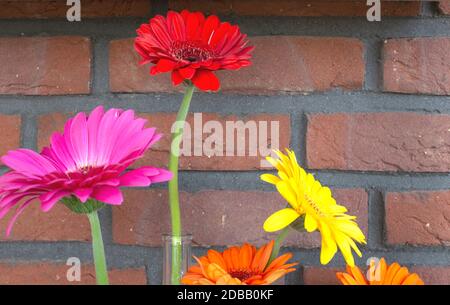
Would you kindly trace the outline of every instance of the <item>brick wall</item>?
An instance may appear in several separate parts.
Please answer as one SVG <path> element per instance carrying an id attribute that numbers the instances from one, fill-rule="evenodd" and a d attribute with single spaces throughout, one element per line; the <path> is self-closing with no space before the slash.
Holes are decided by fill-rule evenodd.
<path id="1" fill-rule="evenodd" d="M 42 148 L 53 131 L 61 129 L 68 115 L 78 111 L 89 111 L 100 103 L 110 107 L 133 108 L 167 135 L 143 161 L 162 166 L 167 162 L 169 144 L 168 133 L 181 99 L 180 91 L 172 87 L 166 74 L 150 79 L 147 67 L 137 67 L 138 58 L 131 45 L 136 27 L 154 14 L 186 7 L 220 14 L 225 19 L 238 23 L 256 47 L 253 67 L 232 73 L 222 72 L 222 94 L 196 94 L 192 104 L 192 112 L 203 112 L 203 122 L 210 120 L 276 120 L 280 122 L 280 147 L 293 147 L 302 164 L 333 190 L 337 199 L 356 215 L 369 240 L 359 265 L 372 255 L 410 266 L 429 283 L 450 283 L 450 178 L 450 18 L 450 1 L 433 2 L 389 1 L 383 3 L 382 23 L 368 23 L 365 18 L 365 1 L 235 0 L 192 1 L 188 0 L 149 1 L 145 0 L 83 0 L 82 23 L 65 22 L 65 1 L 0 1 L 0 153 L 19 147 Z M 259 179 L 261 168 L 258 157 L 203 157 L 181 158 L 181 196 L 185 229 L 193 233 L 198 255 L 211 246 L 218 248 L 245 241 L 261 244 L 271 237 L 263 232 L 261 226 L 265 218 L 282 204 L 280 197 Z M 84 264 L 82 283 L 92 283 L 93 275 L 88 222 L 84 217 L 71 214 L 61 205 L 47 213 L 41 213 L 37 207 L 28 209 L 18 221 L 11 238 L 0 237 L 0 283 L 65 283 L 66 258 L 78 256 Z M 161 235 L 169 226 L 165 184 L 149 189 L 128 189 L 124 206 L 102 209 L 101 216 L 112 283 L 161 283 Z M 300 234 L 289 238 L 287 245 L 303 267 L 286 279 L 291 284 L 335 283 L 334 271 L 343 267 L 343 260 L 337 257 L 327 268 L 319 265 L 319 236 Z M 1 220 L 0 229 L 4 232 L 6 220 Z"/>

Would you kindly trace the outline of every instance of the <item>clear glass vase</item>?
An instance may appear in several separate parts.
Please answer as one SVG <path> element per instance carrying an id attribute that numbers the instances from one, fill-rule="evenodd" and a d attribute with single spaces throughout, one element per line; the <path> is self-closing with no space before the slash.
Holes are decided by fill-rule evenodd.
<path id="1" fill-rule="evenodd" d="M 170 234 L 163 234 L 162 238 L 163 240 L 163 280 L 162 285 L 168 285 L 177 284 L 182 277 L 187 271 L 190 265 L 191 259 L 191 253 L 192 235 L 188 234 L 177 237 Z M 174 265 L 174 259 L 179 258 L 180 271 L 179 274 L 175 274 L 175 278 L 173 278 L 172 269 Z M 176 255 L 177 250 L 180 255 Z"/>

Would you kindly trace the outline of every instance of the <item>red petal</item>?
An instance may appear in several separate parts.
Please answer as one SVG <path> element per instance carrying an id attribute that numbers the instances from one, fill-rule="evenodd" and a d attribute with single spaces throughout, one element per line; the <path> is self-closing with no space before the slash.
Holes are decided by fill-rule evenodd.
<path id="1" fill-rule="evenodd" d="M 186 36 L 185 23 L 182 17 L 179 13 L 173 11 L 169 11 L 167 15 L 167 21 L 169 29 L 170 32 L 173 39 L 176 40 L 184 41 L 186 38 Z"/>
<path id="2" fill-rule="evenodd" d="M 172 81 L 173 85 L 177 86 L 178 85 L 182 82 L 184 81 L 184 79 L 177 70 L 174 70 L 172 73 Z"/>
<path id="3" fill-rule="evenodd" d="M 197 34 L 201 28 L 199 27 L 200 21 L 197 17 L 197 15 L 193 13 L 191 13 L 187 16 L 186 21 L 186 27 L 187 39 L 190 40 L 197 40 L 198 38 L 198 34 Z"/>
<path id="4" fill-rule="evenodd" d="M 210 15 L 206 20 L 203 28 L 202 37 L 202 41 L 206 43 L 207 44 L 209 44 L 211 36 L 211 35 L 216 29 L 219 26 L 220 22 L 218 17 L 213 15 Z"/>
<path id="5" fill-rule="evenodd" d="M 176 65 L 176 63 L 170 60 L 166 59 L 160 59 L 157 64 L 156 67 L 157 71 L 161 73 L 166 72 L 172 71 Z"/>
<path id="6" fill-rule="evenodd" d="M 222 39 L 224 39 L 231 27 L 230 23 L 226 22 L 220 24 L 219 28 L 216 30 L 212 36 L 211 40 L 210 45 L 214 48 L 219 44 Z"/>
<path id="7" fill-rule="evenodd" d="M 214 74 L 214 73 L 208 70 L 198 70 L 195 74 L 195 75 L 192 79 L 192 81 L 196 87 L 200 89 L 201 90 L 206 91 L 210 90 L 212 91 L 216 91 L 220 88 L 220 84 L 219 80 Z"/>
<path id="8" fill-rule="evenodd" d="M 183 78 L 186 79 L 192 79 L 192 78 L 197 70 L 193 68 L 188 66 L 189 67 L 182 68 L 178 70 L 178 71 Z"/>

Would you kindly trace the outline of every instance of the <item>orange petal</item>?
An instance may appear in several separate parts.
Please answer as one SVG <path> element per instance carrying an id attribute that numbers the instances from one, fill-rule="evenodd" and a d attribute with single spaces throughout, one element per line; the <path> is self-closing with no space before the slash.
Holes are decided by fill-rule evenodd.
<path id="1" fill-rule="evenodd" d="M 366 285 L 363 283 L 359 283 L 350 275 L 346 273 L 342 273 L 343 278 L 346 280 L 349 285 Z"/>
<path id="2" fill-rule="evenodd" d="M 349 285 L 349 284 L 345 277 L 344 278 L 344 273 L 340 272 L 337 272 L 336 275 L 337 279 L 344 285 Z"/>
<path id="3" fill-rule="evenodd" d="M 222 255 L 227 267 L 226 270 L 230 270 L 234 268 L 233 265 L 233 263 L 231 255 L 231 251 L 230 249 L 226 249 L 223 253 Z"/>
<path id="4" fill-rule="evenodd" d="M 251 267 L 252 270 L 256 270 L 258 268 L 260 259 L 261 259 L 263 253 L 265 248 L 265 245 L 263 246 L 257 250 L 255 254 L 252 262 Z"/>
<path id="5" fill-rule="evenodd" d="M 233 266 L 232 269 L 233 270 L 239 269 L 239 264 L 240 266 L 239 259 L 239 248 L 237 247 L 232 247 L 228 250 L 230 250 L 232 265 Z"/>
<path id="6" fill-rule="evenodd" d="M 265 272 L 268 272 L 281 266 L 287 262 L 288 260 L 292 258 L 292 253 L 286 253 L 273 260 L 265 270 Z"/>
<path id="7" fill-rule="evenodd" d="M 250 245 L 248 244 L 244 244 L 241 248 L 239 252 L 239 269 L 242 270 L 246 270 L 250 268 L 251 261 L 252 257 L 252 250 Z"/>
<path id="8" fill-rule="evenodd" d="M 385 277 L 383 281 L 383 284 L 386 285 L 392 285 L 392 282 L 395 275 L 397 273 L 401 266 L 397 263 L 394 263 L 390 265 L 388 269 Z"/>
<path id="9" fill-rule="evenodd" d="M 218 251 L 214 250 L 208 250 L 207 255 L 210 262 L 219 265 L 222 269 L 227 270 L 227 266 L 225 261 L 223 257 Z"/>
<path id="10" fill-rule="evenodd" d="M 416 273 L 412 273 L 414 274 L 410 274 L 403 282 L 402 285 L 424 285 L 424 283 Z"/>
<path id="11" fill-rule="evenodd" d="M 224 275 L 228 273 L 219 266 L 220 265 L 214 264 L 209 264 L 207 268 L 205 268 L 209 279 L 215 282 Z"/>
<path id="12" fill-rule="evenodd" d="M 408 269 L 405 267 L 401 267 L 398 271 L 393 278 L 392 283 L 392 285 L 401 285 L 406 278 L 409 274 Z"/>
<path id="13" fill-rule="evenodd" d="M 197 274 L 193 275 L 194 274 L 187 274 L 181 279 L 181 283 L 187 285 L 195 285 L 199 280 L 203 278 L 202 276 Z"/>
<path id="14" fill-rule="evenodd" d="M 249 282 L 246 283 L 249 285 L 264 285 L 269 284 L 264 281 L 265 280 L 259 279 L 255 279 L 257 280 L 253 280 Z"/>
<path id="15" fill-rule="evenodd" d="M 200 285 L 214 285 L 214 282 L 211 281 L 205 278 L 203 278 L 199 280 L 198 283 Z"/>
<path id="16" fill-rule="evenodd" d="M 378 267 L 380 271 L 379 270 L 380 277 L 378 281 L 379 284 L 382 284 L 386 276 L 387 270 L 387 265 L 385 260 L 383 259 L 385 258 L 381 258 L 380 262 Z"/>
<path id="17" fill-rule="evenodd" d="M 258 272 L 263 272 L 266 267 L 272 253 L 274 242 L 273 240 L 267 244 L 263 251 L 257 268 Z"/>
<path id="18" fill-rule="evenodd" d="M 193 265 L 195 266 L 191 266 L 188 270 L 189 274 L 190 273 L 202 274 L 202 270 L 200 266 L 198 265 Z"/>
<path id="19" fill-rule="evenodd" d="M 354 267 L 350 267 L 350 273 L 355 280 L 357 282 L 360 284 L 367 285 L 367 282 L 365 278 L 360 269 L 356 266 Z"/>
<path id="20" fill-rule="evenodd" d="M 278 269 L 280 270 L 275 270 L 271 272 L 264 277 L 264 281 L 268 284 L 270 284 L 274 282 L 285 275 L 287 272 L 284 270 Z"/>
<path id="21" fill-rule="evenodd" d="M 206 268 L 205 266 L 207 265 L 204 266 L 200 259 L 195 256 L 194 257 L 194 258 L 197 262 L 199 266 L 201 269 L 201 273 L 202 273 L 204 277 L 207 277 L 208 276 L 206 272 Z"/>

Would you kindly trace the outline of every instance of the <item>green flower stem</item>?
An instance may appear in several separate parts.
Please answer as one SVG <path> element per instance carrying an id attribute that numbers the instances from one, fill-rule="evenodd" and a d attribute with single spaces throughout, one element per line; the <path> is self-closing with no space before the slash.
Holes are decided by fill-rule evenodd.
<path id="1" fill-rule="evenodd" d="M 289 234 L 290 226 L 287 226 L 280 232 L 275 241 L 271 256 L 267 265 L 269 265 L 272 261 L 278 257 L 280 249 L 284 241 L 288 235 Z"/>
<path id="2" fill-rule="evenodd" d="M 96 280 L 98 285 L 108 285 L 109 283 L 105 255 L 100 223 L 97 210 L 94 211 L 87 214 L 91 226 L 92 244 L 96 276 Z"/>
<path id="3" fill-rule="evenodd" d="M 170 171 L 173 173 L 173 178 L 169 182 L 168 186 L 169 192 L 169 202 L 171 215 L 172 233 L 172 259 L 171 282 L 174 286 L 180 284 L 181 276 L 181 261 L 182 259 L 181 254 L 182 249 L 181 244 L 181 220 L 179 202 L 178 179 L 178 171 L 180 148 L 183 132 L 184 125 L 195 88 L 190 82 L 185 91 L 184 97 L 176 118 L 175 127 L 176 127 L 172 135 L 171 153 L 168 166 Z"/>

